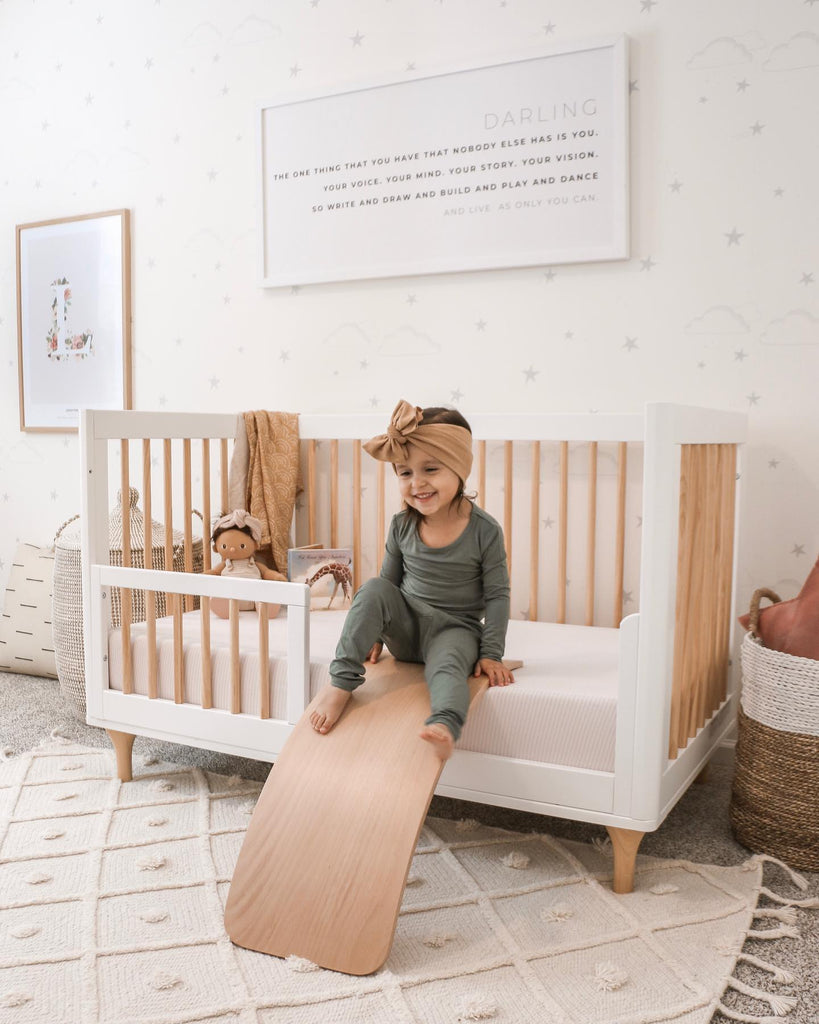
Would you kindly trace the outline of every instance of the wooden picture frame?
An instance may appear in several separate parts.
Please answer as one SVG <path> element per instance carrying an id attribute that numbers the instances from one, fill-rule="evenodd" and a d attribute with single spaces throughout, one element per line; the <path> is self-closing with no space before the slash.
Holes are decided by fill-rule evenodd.
<path id="1" fill-rule="evenodd" d="M 116 210 L 16 225 L 18 353 L 20 430 L 30 432 L 78 432 L 80 408 L 130 409 L 132 401 L 131 359 L 130 210 Z"/>

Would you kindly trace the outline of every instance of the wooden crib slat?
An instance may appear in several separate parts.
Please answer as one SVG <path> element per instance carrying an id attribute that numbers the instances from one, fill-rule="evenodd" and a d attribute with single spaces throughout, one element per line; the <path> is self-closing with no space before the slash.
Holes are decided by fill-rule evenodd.
<path id="1" fill-rule="evenodd" d="M 144 567 L 148 570 L 153 569 L 152 495 L 151 460 L 151 440 L 145 437 L 143 444 L 143 507 L 145 530 L 144 557 Z M 148 665 L 147 691 L 149 699 L 156 699 L 158 695 L 157 678 L 156 611 L 156 592 L 148 589 L 145 593 L 146 627 L 146 634 Z"/>
<path id="2" fill-rule="evenodd" d="M 512 575 L 512 517 L 513 495 L 513 441 L 504 441 L 504 535 L 510 582 Z"/>
<path id="3" fill-rule="evenodd" d="M 121 465 L 120 496 L 122 519 L 122 563 L 124 567 L 132 566 L 131 555 L 130 510 L 130 465 L 129 442 L 126 438 L 120 441 L 120 461 Z"/>
<path id="4" fill-rule="evenodd" d="M 720 527 L 719 598 L 717 606 L 719 674 L 716 690 L 712 702 L 712 707 L 717 707 L 726 699 L 730 651 L 730 639 L 732 624 L 730 617 L 734 555 L 737 445 L 723 445 L 724 464 L 722 468 L 720 508 Z"/>
<path id="5" fill-rule="evenodd" d="M 532 445 L 531 456 L 531 496 L 530 519 L 530 548 L 529 552 L 530 566 L 529 619 L 537 622 L 538 613 L 539 542 L 540 510 L 540 478 L 541 446 L 539 441 L 534 441 Z"/>
<path id="6" fill-rule="evenodd" d="M 558 523 L 559 529 L 557 571 L 557 623 L 562 624 L 566 623 L 567 559 L 568 497 L 568 463 L 569 449 L 568 442 L 560 441 L 560 474 Z"/>
<path id="7" fill-rule="evenodd" d="M 385 465 L 384 461 L 377 461 L 377 499 L 376 522 L 376 572 L 380 573 L 383 560 L 385 541 Z"/>
<path id="8" fill-rule="evenodd" d="M 239 600 L 229 599 L 229 608 L 230 646 L 231 668 L 231 714 L 239 714 L 241 710 L 241 670 L 239 644 Z"/>
<path id="9" fill-rule="evenodd" d="M 360 441 L 353 441 L 353 586 L 356 590 L 361 584 L 361 534 L 362 504 L 361 485 L 362 481 L 361 454 L 362 449 Z"/>
<path id="10" fill-rule="evenodd" d="M 697 513 L 694 529 L 692 545 L 694 568 L 692 573 L 686 613 L 688 620 L 689 656 L 687 660 L 688 674 L 684 681 L 683 711 L 679 738 L 682 747 L 696 729 L 697 708 L 702 687 L 706 685 L 708 668 L 707 619 L 703 630 L 703 612 L 710 613 L 710 590 L 704 577 L 704 564 L 709 557 L 710 499 L 708 483 L 709 463 L 707 447 L 697 446 L 698 450 L 691 453 L 696 465 L 697 495 L 696 499 Z M 694 604 L 695 593 L 698 598 Z"/>
<path id="11" fill-rule="evenodd" d="M 210 537 L 211 521 L 211 476 L 210 453 L 210 439 L 205 437 L 202 441 L 202 486 L 203 516 L 203 569 L 206 573 L 212 566 Z"/>
<path id="12" fill-rule="evenodd" d="M 210 597 L 203 596 L 200 600 L 200 630 L 202 655 L 201 660 L 201 670 L 202 708 L 209 709 L 213 707 L 212 676 L 212 661 L 210 637 L 211 633 L 210 624 Z"/>
<path id="13" fill-rule="evenodd" d="M 717 704 L 717 694 L 724 676 L 724 669 L 720 643 L 721 623 L 719 613 L 721 582 L 720 573 L 722 533 L 721 528 L 722 506 L 722 480 L 726 463 L 724 445 L 707 445 L 708 483 L 708 529 L 706 563 L 712 570 L 706 574 L 706 585 L 708 589 L 707 611 L 702 612 L 708 616 L 703 625 L 704 666 L 702 681 L 698 688 L 694 720 L 688 733 L 692 736 L 703 726 Z"/>
<path id="14" fill-rule="evenodd" d="M 258 608 L 259 646 L 259 684 L 260 698 L 259 715 L 261 719 L 270 719 L 270 712 L 269 645 L 269 606 L 263 602 Z"/>
<path id="15" fill-rule="evenodd" d="M 679 601 L 687 597 L 687 592 L 680 590 L 683 572 L 690 574 L 690 549 L 680 550 L 678 561 L 678 603 L 675 624 L 675 651 L 673 667 L 669 730 L 669 758 L 675 758 L 681 746 L 682 721 L 685 713 L 683 705 L 684 697 L 684 684 L 687 674 L 688 648 L 688 639 L 686 633 L 688 625 L 681 613 Z"/>
<path id="16" fill-rule="evenodd" d="M 588 627 L 594 625 L 595 581 L 596 546 L 597 494 L 597 472 L 598 442 L 589 442 L 587 525 L 587 558 L 585 623 Z"/>
<path id="17" fill-rule="evenodd" d="M 182 595 L 174 594 L 171 597 L 173 612 L 174 695 L 175 703 L 179 704 L 184 703 L 184 654 L 182 608 Z"/>
<path id="18" fill-rule="evenodd" d="M 316 515 L 317 511 L 316 476 L 316 464 L 317 442 L 312 438 L 307 445 L 307 490 L 308 544 L 317 544 Z"/>
<path id="19" fill-rule="evenodd" d="M 152 488 L 151 465 L 151 440 L 145 437 L 142 444 L 142 487 L 143 511 L 145 532 L 144 555 L 144 565 L 147 570 L 153 568 L 152 519 Z"/>
<path id="20" fill-rule="evenodd" d="M 675 621 L 675 645 L 670 716 L 669 757 L 675 757 L 678 750 L 686 742 L 683 736 L 687 723 L 687 715 L 685 686 L 692 656 L 689 634 L 692 624 L 688 612 L 691 591 L 694 584 L 695 560 L 694 539 L 696 535 L 697 516 L 695 506 L 698 496 L 697 466 L 691 446 L 683 445 L 681 453 L 680 478 L 678 558 L 677 575 L 677 599 Z"/>
<path id="21" fill-rule="evenodd" d="M 618 628 L 623 617 L 625 534 L 626 491 L 627 473 L 627 442 L 618 442 L 617 506 L 616 514 L 615 543 L 614 615 L 613 626 Z"/>
<path id="22" fill-rule="evenodd" d="M 688 677 L 685 681 L 684 713 L 680 735 L 681 746 L 685 745 L 696 728 L 697 706 L 701 689 L 707 682 L 708 656 L 707 632 L 710 615 L 710 591 L 705 576 L 705 566 L 709 558 L 710 524 L 711 520 L 708 453 L 706 446 L 697 446 L 698 450 L 691 454 L 696 463 L 697 498 L 692 547 L 694 566 L 688 598 L 689 602 L 687 610 L 690 657 L 688 661 Z"/>
<path id="23" fill-rule="evenodd" d="M 126 694 L 133 694 L 133 677 L 130 638 L 131 592 L 125 588 L 120 588 L 121 608 L 121 638 L 123 671 L 122 692 Z"/>
<path id="24" fill-rule="evenodd" d="M 147 693 L 149 699 L 156 699 L 158 695 L 157 666 L 156 610 L 156 595 L 154 591 L 145 591 L 146 613 L 146 635 L 148 666 Z"/>
<path id="25" fill-rule="evenodd" d="M 173 567 L 173 525 L 172 468 L 172 451 L 170 439 L 164 439 L 163 446 L 164 492 L 164 542 L 165 570 L 172 571 Z"/>
<path id="26" fill-rule="evenodd" d="M 478 477 L 476 503 L 481 507 L 485 507 L 486 497 L 486 441 L 480 440 L 477 445 L 478 453 Z"/>
<path id="27" fill-rule="evenodd" d="M 192 535 L 192 464 L 191 439 L 186 437 L 183 442 L 184 513 L 183 532 L 184 541 L 183 562 L 185 572 L 192 572 L 193 568 Z M 192 610 L 194 606 L 194 600 L 192 595 L 185 595 L 184 606 L 186 611 Z"/>
<path id="28" fill-rule="evenodd" d="M 129 568 L 132 564 L 130 524 L 130 465 L 129 442 L 126 438 L 120 441 L 121 470 L 120 493 L 122 532 L 122 565 Z M 123 587 L 120 591 L 120 619 L 123 671 L 123 694 L 133 694 L 133 677 L 131 647 L 132 593 L 130 589 Z"/>
<path id="29" fill-rule="evenodd" d="M 228 440 L 225 438 L 220 438 L 220 485 L 221 513 L 226 514 L 231 511 L 228 507 L 229 499 L 228 482 L 229 484 L 228 459 Z"/>
<path id="30" fill-rule="evenodd" d="M 163 443 L 164 489 L 164 548 L 165 570 L 172 571 L 174 567 L 173 550 L 173 502 L 172 479 L 173 465 L 171 439 L 165 438 Z M 184 660 L 182 619 L 183 605 L 180 594 L 168 595 L 173 619 L 174 699 L 176 703 L 184 703 L 184 683 L 183 670 Z"/>
<path id="31" fill-rule="evenodd" d="M 330 447 L 330 530 L 331 538 L 330 543 L 331 547 L 338 547 L 339 499 L 339 443 L 337 439 L 332 439 Z"/>
<path id="32" fill-rule="evenodd" d="M 714 561 L 715 575 L 713 581 L 713 620 L 710 633 L 712 670 L 709 676 L 709 684 L 703 703 L 703 720 L 707 719 L 712 709 L 718 707 L 720 700 L 720 692 L 724 683 L 727 666 L 723 664 L 722 650 L 723 618 L 727 620 L 727 611 L 723 606 L 721 569 L 724 555 L 722 549 L 726 539 L 723 530 L 724 498 L 724 480 L 729 460 L 729 453 L 725 446 L 715 445 L 716 454 L 715 463 L 715 478 L 713 490 L 713 500 L 715 520 L 714 535 Z"/>
<path id="33" fill-rule="evenodd" d="M 718 508 L 719 490 L 716 486 L 718 473 L 719 447 L 715 445 L 704 445 L 701 454 L 702 474 L 705 492 L 702 499 L 704 526 L 700 555 L 703 565 L 701 589 L 701 602 L 698 619 L 698 647 L 697 670 L 690 699 L 686 740 L 694 736 L 706 720 L 706 701 L 711 690 L 715 688 L 716 670 L 714 644 L 716 601 L 715 581 L 712 575 L 718 564 Z"/>
<path id="34" fill-rule="evenodd" d="M 706 586 L 705 567 L 708 557 L 710 520 L 707 447 L 703 446 L 692 446 L 691 461 L 695 468 L 695 504 L 693 518 L 692 560 L 694 564 L 688 596 L 688 607 L 686 611 L 688 622 L 689 656 L 687 660 L 688 674 L 685 680 L 684 706 L 680 734 L 680 746 L 684 746 L 696 727 L 695 718 L 699 691 L 705 682 L 704 675 L 707 671 L 707 655 L 708 651 L 703 628 L 703 612 L 709 612 L 710 589 Z"/>
<path id="35" fill-rule="evenodd" d="M 722 583 L 720 570 L 722 561 L 722 546 L 724 542 L 722 527 L 723 505 L 723 480 L 728 460 L 728 453 L 724 446 L 714 444 L 714 475 L 712 499 L 714 514 L 714 565 L 715 573 L 712 582 L 712 619 L 710 626 L 711 670 L 709 674 L 709 684 L 703 698 L 702 711 L 702 725 L 706 721 L 713 709 L 717 707 L 719 702 L 718 695 L 724 680 L 725 668 L 722 657 L 721 644 L 722 625 L 721 608 L 721 599 Z M 727 613 L 722 615 L 727 619 Z"/>
<path id="36" fill-rule="evenodd" d="M 698 693 L 694 728 L 690 731 L 692 736 L 705 723 L 715 705 L 716 695 L 720 685 L 721 662 L 719 644 L 721 625 L 719 618 L 720 586 L 719 570 L 721 558 L 722 475 L 726 459 L 721 445 L 709 445 L 709 509 L 713 524 L 709 531 L 709 555 L 713 572 L 706 578 L 709 591 L 709 601 L 710 619 L 707 624 L 707 632 L 704 638 L 706 667 L 705 677 Z"/>

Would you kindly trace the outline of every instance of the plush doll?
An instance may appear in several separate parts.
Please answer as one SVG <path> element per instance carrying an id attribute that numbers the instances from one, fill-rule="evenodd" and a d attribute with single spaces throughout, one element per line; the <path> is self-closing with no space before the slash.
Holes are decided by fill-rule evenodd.
<path id="1" fill-rule="evenodd" d="M 247 578 L 285 581 L 286 577 L 254 558 L 261 541 L 261 524 L 245 510 L 235 510 L 221 517 L 214 525 L 212 536 L 213 551 L 222 558 L 221 564 L 210 569 L 207 574 L 231 576 L 237 578 Z M 229 617 L 229 603 L 227 599 L 215 598 L 211 600 L 211 608 L 217 616 L 224 618 Z M 241 601 L 238 610 L 251 610 L 256 606 L 253 602 Z M 270 616 L 278 614 L 281 605 L 269 605 Z"/>

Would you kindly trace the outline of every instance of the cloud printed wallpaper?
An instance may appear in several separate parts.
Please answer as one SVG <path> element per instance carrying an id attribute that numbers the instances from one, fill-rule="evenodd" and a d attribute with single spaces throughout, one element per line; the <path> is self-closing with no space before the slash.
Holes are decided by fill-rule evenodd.
<path id="1" fill-rule="evenodd" d="M 0 584 L 4 584 L 17 541 L 49 542 L 62 522 L 80 510 L 77 435 L 22 433 L 19 428 L 14 225 L 121 208 L 132 211 L 133 397 L 137 409 L 363 411 L 389 413 L 399 396 L 421 404 L 454 403 L 469 411 L 639 412 L 646 401 L 673 401 L 747 411 L 751 436 L 743 459 L 739 602 L 763 584 L 792 597 L 819 552 L 819 223 L 816 113 L 819 94 L 819 0 L 346 0 L 126 0 L 117 4 L 72 0 L 0 0 L 0 521 Z M 311 91 L 333 92 L 378 79 L 405 80 L 448 70 L 528 57 L 556 46 L 623 33 L 629 41 L 631 257 L 622 260 L 265 288 L 259 285 L 260 214 L 256 128 L 259 106 Z"/>

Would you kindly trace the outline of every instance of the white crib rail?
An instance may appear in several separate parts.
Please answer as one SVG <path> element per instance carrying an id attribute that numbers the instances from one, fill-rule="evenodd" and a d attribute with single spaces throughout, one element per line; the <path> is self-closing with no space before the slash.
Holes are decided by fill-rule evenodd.
<path id="1" fill-rule="evenodd" d="M 207 598 L 221 598 L 233 601 L 253 601 L 263 605 L 280 604 L 287 607 L 287 720 L 291 725 L 297 722 L 309 701 L 309 617 L 310 591 L 307 585 L 275 581 L 247 580 L 199 574 L 93 565 L 90 574 L 90 596 L 92 635 L 95 639 L 94 662 L 102 671 L 101 685 L 92 688 L 95 699 L 107 685 L 108 646 L 108 625 L 110 621 L 110 587 L 163 591 L 168 594 L 191 595 Z M 89 714 L 96 714 L 91 693 L 89 693 Z M 265 658 L 262 670 L 267 678 L 268 666 Z M 209 614 L 207 607 L 201 612 L 206 621 Z M 231 653 L 238 664 L 238 649 Z M 124 657 L 131 657 L 128 650 Z"/>

